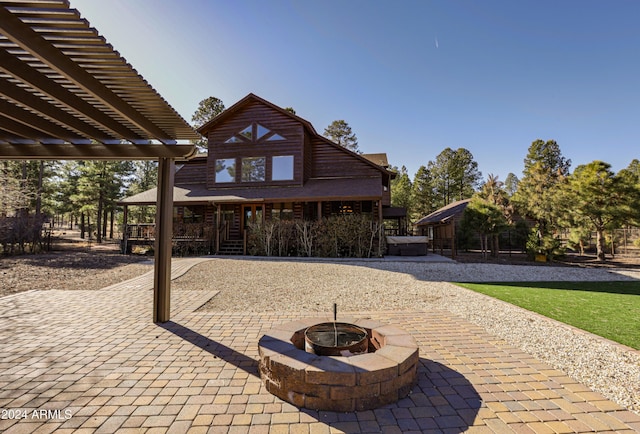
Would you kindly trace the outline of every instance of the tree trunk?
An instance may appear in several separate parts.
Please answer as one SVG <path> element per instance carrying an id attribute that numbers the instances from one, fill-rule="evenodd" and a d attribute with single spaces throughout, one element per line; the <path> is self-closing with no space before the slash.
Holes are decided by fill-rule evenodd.
<path id="1" fill-rule="evenodd" d="M 85 216 L 84 212 L 81 212 L 80 221 L 80 235 L 81 239 L 84 239 L 85 237 L 85 230 L 86 232 L 85 223 Z"/>
<path id="2" fill-rule="evenodd" d="M 612 258 L 615 258 L 615 233 L 613 229 L 610 231 L 611 235 L 611 254 Z"/>
<path id="3" fill-rule="evenodd" d="M 597 259 L 602 262 L 606 261 L 605 260 L 605 239 L 604 232 L 601 228 L 596 231 L 596 239 L 597 255 Z"/>
<path id="4" fill-rule="evenodd" d="M 485 260 L 487 259 L 488 238 L 488 236 L 484 234 L 480 234 L 481 252 L 482 259 Z"/>
<path id="5" fill-rule="evenodd" d="M 44 161 L 40 160 L 39 168 L 38 181 L 36 197 L 36 217 L 38 220 L 41 214 L 42 202 L 43 183 L 44 169 Z"/>
<path id="6" fill-rule="evenodd" d="M 97 216 L 96 235 L 96 242 L 101 244 L 102 240 L 102 229 L 101 222 L 102 224 L 103 204 L 103 196 L 101 191 L 99 196 L 98 203 Z"/>
<path id="7" fill-rule="evenodd" d="M 108 211 L 105 206 L 105 208 L 103 214 L 103 219 L 102 226 L 101 231 L 102 229 L 102 238 L 106 238 L 107 231 Z"/>
<path id="8" fill-rule="evenodd" d="M 114 238 L 114 215 L 115 213 L 113 209 L 111 211 L 110 217 L 110 221 L 109 238 L 112 239 Z"/>

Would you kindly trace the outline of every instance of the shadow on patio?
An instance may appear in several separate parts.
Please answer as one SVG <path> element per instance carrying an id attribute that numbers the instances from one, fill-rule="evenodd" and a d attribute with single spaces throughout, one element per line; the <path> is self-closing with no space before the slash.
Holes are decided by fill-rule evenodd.
<path id="1" fill-rule="evenodd" d="M 438 362 L 421 357 L 418 366 L 418 380 L 409 396 L 393 404 L 384 406 L 377 409 L 359 412 L 343 413 L 324 411 L 317 411 L 299 407 L 299 412 L 328 426 L 348 433 L 381 431 L 385 426 L 399 427 L 402 431 L 423 430 L 433 430 L 438 432 L 455 433 L 466 431 L 474 422 L 482 405 L 482 399 L 471 383 L 460 373 Z M 209 338 L 176 322 L 170 321 L 159 326 L 193 345 L 251 375 L 259 378 L 258 361 L 236 350 Z M 260 393 L 269 393 L 262 386 Z"/>

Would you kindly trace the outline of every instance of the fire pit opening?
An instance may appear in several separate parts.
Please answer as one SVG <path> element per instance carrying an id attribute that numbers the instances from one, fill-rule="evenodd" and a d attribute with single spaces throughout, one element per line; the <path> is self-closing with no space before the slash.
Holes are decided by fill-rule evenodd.
<path id="1" fill-rule="evenodd" d="M 368 352 L 368 334 L 366 330 L 353 324 L 338 322 L 324 322 L 308 327 L 305 331 L 305 350 L 310 353 L 325 356 L 351 356 Z"/>

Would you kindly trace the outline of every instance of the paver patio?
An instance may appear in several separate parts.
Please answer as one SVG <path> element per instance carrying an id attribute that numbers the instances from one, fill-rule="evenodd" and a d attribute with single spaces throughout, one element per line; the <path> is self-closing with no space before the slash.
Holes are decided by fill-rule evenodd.
<path id="1" fill-rule="evenodd" d="M 494 432 L 499 433 L 640 432 L 640 418 L 585 386 L 470 323 L 446 311 L 378 311 L 344 314 L 357 318 L 367 317 L 399 326 L 413 335 L 420 347 L 419 381 L 409 396 L 401 401 L 375 410 L 353 413 L 320 412 L 297 408 L 267 393 L 258 375 L 258 338 L 274 325 L 299 319 L 302 315 L 289 313 L 196 312 L 216 292 L 178 291 L 172 292 L 172 321 L 161 325 L 151 323 L 153 294 L 139 279 L 135 285 L 118 285 L 99 291 L 32 291 L 0 299 L 0 433 L 90 432 L 101 433 L 119 432 L 178 433 L 193 432 L 318 433 L 341 432 Z M 175 268 L 187 269 L 184 263 L 174 260 Z"/>

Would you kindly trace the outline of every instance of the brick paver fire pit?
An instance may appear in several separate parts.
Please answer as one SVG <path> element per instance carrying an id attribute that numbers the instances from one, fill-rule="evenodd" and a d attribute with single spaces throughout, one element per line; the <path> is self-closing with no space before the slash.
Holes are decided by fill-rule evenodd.
<path id="1" fill-rule="evenodd" d="M 408 395 L 416 381 L 419 356 L 417 343 L 411 335 L 397 327 L 370 320 L 356 320 L 352 324 L 366 330 L 368 337 L 368 353 L 347 356 L 321 356 L 305 351 L 305 331 L 310 327 L 327 321 L 321 318 L 310 318 L 283 324 L 267 332 L 259 341 L 260 373 L 267 390 L 274 395 L 296 406 L 317 410 L 338 411 L 351 411 L 373 409 L 396 401 Z"/>

